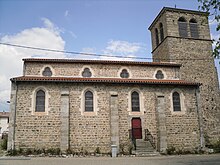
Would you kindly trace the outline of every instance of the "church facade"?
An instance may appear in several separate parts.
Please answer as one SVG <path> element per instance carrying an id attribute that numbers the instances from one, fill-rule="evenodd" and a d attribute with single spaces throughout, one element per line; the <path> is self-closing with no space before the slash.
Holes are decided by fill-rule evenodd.
<path id="1" fill-rule="evenodd" d="M 214 137 L 218 136 L 217 122 L 219 111 L 217 101 L 219 99 L 218 82 L 214 61 L 211 55 L 211 42 L 206 13 L 188 10 L 168 8 L 163 8 L 149 28 L 152 35 L 153 54 L 154 62 L 87 60 L 61 59 L 23 59 L 24 63 L 23 76 L 12 78 L 10 124 L 8 144 L 8 149 L 29 148 L 41 149 L 46 148 L 59 148 L 63 151 L 70 149 L 79 152 L 82 148 L 89 152 L 94 152 L 98 147 L 102 153 L 110 153 L 112 144 L 121 149 L 128 151 L 132 146 L 135 138 L 149 141 L 157 151 L 164 152 L 171 147 L 183 150 L 195 150 L 205 146 L 204 136 L 208 129 L 213 132 L 209 135 Z M 207 60 L 197 61 L 202 56 Z M 207 98 L 212 100 L 207 102 Z"/>

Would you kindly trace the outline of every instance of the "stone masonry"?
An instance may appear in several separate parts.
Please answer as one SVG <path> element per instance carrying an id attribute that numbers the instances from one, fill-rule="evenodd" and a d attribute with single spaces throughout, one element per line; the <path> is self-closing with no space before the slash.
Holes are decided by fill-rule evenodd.
<path id="1" fill-rule="evenodd" d="M 203 83 L 200 89 L 201 101 L 200 99 L 201 106 L 201 110 L 203 114 L 203 124 L 205 132 L 205 136 L 211 138 L 208 140 L 217 140 L 220 136 L 220 109 L 219 100 L 220 96 L 219 85 L 217 73 L 212 55 L 212 45 L 209 28 L 208 21 L 208 17 L 207 13 L 195 11 L 186 10 L 169 8 L 164 8 L 157 17 L 154 21 L 150 27 L 152 38 L 153 55 L 154 61 L 159 61 L 174 62 L 181 63 L 180 71 L 181 79 Z M 180 37 L 178 27 L 178 20 L 180 17 L 184 17 L 188 23 L 187 28 L 188 37 Z M 194 38 L 190 36 L 190 31 L 189 22 L 192 18 L 197 21 L 197 25 L 199 36 L 198 38 Z M 160 40 L 160 44 L 156 47 L 155 34 L 155 28 L 159 28 L 159 23 L 163 24 L 164 35 L 164 39 Z"/>
<path id="2" fill-rule="evenodd" d="M 167 37 L 173 35 L 177 35 L 176 28 L 176 20 L 182 12 L 188 18 L 193 13 L 198 20 L 205 17 L 200 12 L 184 11 L 176 9 L 172 12 L 165 8 L 155 20 L 151 26 L 152 30 L 160 21 L 162 21 L 165 39 L 156 47 L 153 30 L 152 31 L 153 55 L 155 62 L 115 61 L 56 59 L 24 59 L 24 67 L 23 76 L 12 78 L 11 102 L 10 127 L 8 149 L 14 149 L 24 148 L 39 149 L 60 148 L 63 153 L 68 149 L 78 152 L 84 151 L 93 153 L 99 148 L 102 154 L 111 152 L 111 145 L 116 145 L 119 151 L 123 150 L 128 153 L 132 145 L 131 135 L 133 135 L 134 131 L 133 119 L 140 121 L 141 128 L 139 128 L 142 139 L 146 138 L 145 132 L 148 129 L 154 140 L 156 146 L 156 150 L 162 153 L 166 153 L 168 148 L 173 147 L 181 150 L 194 151 L 204 147 L 203 127 L 206 122 L 205 131 L 211 135 L 217 134 L 217 130 L 211 128 L 211 132 L 207 132 L 208 127 L 213 128 L 217 127 L 215 115 L 218 114 L 217 97 L 218 99 L 217 86 L 217 78 L 212 57 L 207 57 L 211 50 L 205 50 L 210 48 L 210 39 L 208 35 L 209 31 L 206 23 L 200 28 L 201 39 L 194 40 L 194 39 L 174 37 Z M 41 90 L 46 95 L 43 97 L 44 105 L 44 111 L 40 112 L 36 111 L 37 99 L 37 92 Z M 203 61 L 191 60 L 190 62 L 176 59 L 180 58 L 196 58 L 200 57 L 199 51 L 204 48 L 194 47 L 196 43 L 205 47 L 201 56 L 208 59 Z M 92 94 L 92 111 L 85 111 L 87 101 L 85 95 L 89 90 Z M 139 111 L 132 110 L 132 95 L 135 91 L 138 95 L 138 101 Z M 180 111 L 174 111 L 174 93 L 179 93 L 179 101 Z M 128 79 L 121 77 L 122 70 L 126 70 L 129 75 Z M 86 78 L 83 74 L 85 68 L 90 71 Z M 158 78 L 155 75 L 161 70 L 162 77 Z M 49 74 L 44 76 L 45 68 L 49 69 Z M 203 77 L 205 77 L 214 80 L 209 82 Z"/>

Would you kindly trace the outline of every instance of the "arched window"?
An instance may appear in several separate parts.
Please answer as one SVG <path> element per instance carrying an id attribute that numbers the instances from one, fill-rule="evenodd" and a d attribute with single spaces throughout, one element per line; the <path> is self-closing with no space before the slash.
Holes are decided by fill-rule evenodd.
<path id="1" fill-rule="evenodd" d="M 141 111 L 140 110 L 140 106 L 139 93 L 135 91 L 133 93 L 132 91 L 131 97 L 132 111 L 137 112 Z"/>
<path id="2" fill-rule="evenodd" d="M 180 17 L 178 20 L 179 34 L 180 37 L 187 37 L 188 36 L 187 31 L 187 22 L 185 18 L 184 17 Z"/>
<path id="3" fill-rule="evenodd" d="M 123 78 L 129 78 L 129 74 L 127 70 L 125 69 L 123 69 L 120 74 L 120 77 Z"/>
<path id="4" fill-rule="evenodd" d="M 156 45 L 157 47 L 159 44 L 159 38 L 158 33 L 158 29 L 156 27 L 155 32 Z"/>
<path id="5" fill-rule="evenodd" d="M 157 79 L 164 79 L 164 75 L 162 71 L 160 70 L 158 70 L 155 76 Z"/>
<path id="6" fill-rule="evenodd" d="M 38 90 L 36 93 L 36 101 L 35 108 L 35 112 L 45 112 L 45 92 L 42 90 Z"/>
<path id="7" fill-rule="evenodd" d="M 192 38 L 199 38 L 199 36 L 197 22 L 193 17 L 189 22 L 190 29 L 190 33 Z"/>
<path id="8" fill-rule="evenodd" d="M 163 25 L 162 23 L 161 23 L 159 24 L 160 32 L 160 36 L 161 42 L 164 38 Z"/>
<path id="9" fill-rule="evenodd" d="M 52 72 L 50 68 L 51 67 L 45 67 L 43 73 L 42 72 L 43 76 L 50 77 L 52 76 Z"/>
<path id="10" fill-rule="evenodd" d="M 180 98 L 180 94 L 178 92 L 174 92 L 172 95 L 173 103 L 173 111 L 177 112 L 175 111 L 181 111 L 181 105 Z"/>
<path id="11" fill-rule="evenodd" d="M 91 91 L 87 91 L 85 94 L 85 112 L 92 112 L 93 110 L 93 93 Z"/>
<path id="12" fill-rule="evenodd" d="M 89 68 L 85 68 L 82 73 L 82 76 L 85 77 L 91 77 L 92 75 L 92 74 Z"/>

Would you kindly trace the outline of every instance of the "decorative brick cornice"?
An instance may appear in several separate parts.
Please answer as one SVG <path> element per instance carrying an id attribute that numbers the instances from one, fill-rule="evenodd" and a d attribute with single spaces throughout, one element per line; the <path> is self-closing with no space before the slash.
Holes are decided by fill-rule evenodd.
<path id="1" fill-rule="evenodd" d="M 11 79 L 12 82 L 69 82 L 74 83 L 72 82 L 93 83 L 111 83 L 116 84 L 114 83 L 121 84 L 142 84 L 161 85 L 173 85 L 192 86 L 198 86 L 202 85 L 200 83 L 184 81 L 185 80 L 168 80 L 150 79 L 131 79 L 113 78 L 90 78 L 72 77 L 38 77 L 26 76 L 22 76 L 20 77 L 16 77 Z"/>

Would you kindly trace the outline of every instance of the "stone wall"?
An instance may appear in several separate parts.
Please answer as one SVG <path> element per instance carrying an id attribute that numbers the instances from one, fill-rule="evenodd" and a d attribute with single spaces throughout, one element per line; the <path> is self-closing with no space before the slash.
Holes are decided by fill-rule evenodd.
<path id="1" fill-rule="evenodd" d="M 127 69 L 129 73 L 129 78 L 134 78 L 151 79 L 155 79 L 155 75 L 157 70 L 159 70 L 159 69 L 163 71 L 165 76 L 165 79 L 177 79 L 179 78 L 175 77 L 177 71 L 178 73 L 179 67 L 154 66 L 137 65 L 137 66 L 133 65 L 109 64 L 108 65 L 104 64 L 90 64 L 70 63 L 46 63 L 26 62 L 25 66 L 24 75 L 27 76 L 42 76 L 43 69 L 47 66 L 51 67 L 53 74 L 52 76 L 63 77 L 61 76 L 67 77 L 71 76 L 72 77 L 82 77 L 82 72 L 85 67 L 89 67 L 90 68 L 92 73 L 92 77 L 113 78 L 120 78 L 120 73 L 122 69 Z"/>
<path id="2" fill-rule="evenodd" d="M 161 43 L 158 47 L 154 46 L 155 38 L 154 34 L 152 40 L 154 48 L 153 55 L 154 60 L 167 58 L 160 61 L 174 62 L 182 64 L 180 71 L 180 79 L 188 80 L 189 81 L 202 83 L 200 90 L 201 97 L 200 101 L 201 105 L 201 109 L 203 114 L 204 127 L 206 135 L 214 139 L 220 137 L 220 108 L 219 101 L 220 95 L 218 78 L 217 73 L 212 55 L 212 44 L 210 38 L 210 34 L 207 16 L 204 14 L 193 12 L 188 12 L 183 10 L 175 11 L 171 11 L 169 10 L 164 12 L 160 18 L 155 22 L 155 24 L 151 30 L 151 34 L 155 30 L 153 29 L 157 27 L 159 22 L 164 22 L 164 30 L 167 35 L 165 39 Z M 188 24 L 187 30 L 188 34 L 188 38 L 183 38 L 179 37 L 178 23 L 178 19 L 183 16 L 185 18 Z M 192 18 L 196 19 L 198 27 L 199 38 L 197 39 L 192 38 L 190 34 L 189 21 Z M 164 50 L 167 53 L 164 56 Z"/>
<path id="3" fill-rule="evenodd" d="M 198 117 L 196 109 L 195 93 L 195 89 L 190 87 L 167 86 L 147 85 L 126 85 L 108 84 L 72 83 L 33 83 L 35 82 L 18 84 L 16 115 L 15 144 L 16 148 L 60 148 L 61 132 L 61 94 L 64 89 L 69 91 L 69 144 L 71 149 L 78 151 L 85 150 L 93 153 L 98 146 L 103 153 L 109 153 L 111 150 L 110 106 L 110 102 L 111 92 L 116 92 L 118 95 L 119 132 L 119 144 L 126 145 L 127 149 L 130 141 L 129 138 L 129 129 L 131 129 L 131 121 L 132 117 L 140 117 L 142 121 L 143 139 L 144 137 L 144 130 L 149 129 L 153 136 L 158 140 L 158 131 L 156 105 L 156 101 L 157 93 L 162 93 L 165 99 L 165 103 L 164 107 L 166 120 L 167 140 L 168 146 L 173 146 L 181 148 L 193 149 L 199 146 L 199 134 Z M 48 114 L 42 114 L 32 113 L 31 107 L 33 91 L 40 86 L 43 87 L 48 91 L 49 96 L 49 109 Z M 97 114 L 90 112 L 85 113 L 82 115 L 81 110 L 82 92 L 88 88 L 92 89 L 97 92 L 97 96 L 93 99 L 97 99 Z M 184 102 L 185 112 L 182 114 L 173 114 L 171 108 L 171 93 L 174 88 L 182 92 L 185 98 Z M 140 91 L 144 96 L 139 99 L 142 99 L 144 111 L 133 113 L 129 112 L 129 92 L 135 89 Z"/>

